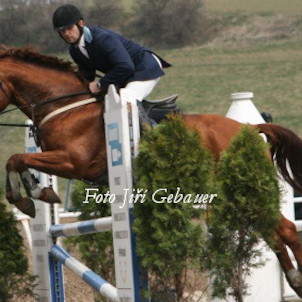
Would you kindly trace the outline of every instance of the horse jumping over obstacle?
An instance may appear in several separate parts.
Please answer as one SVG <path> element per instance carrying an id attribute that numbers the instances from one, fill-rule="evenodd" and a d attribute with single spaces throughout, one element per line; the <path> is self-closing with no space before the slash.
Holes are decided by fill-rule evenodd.
<path id="1" fill-rule="evenodd" d="M 72 67 L 71 63 L 49 56 L 43 55 L 26 48 L 14 48 L 0 51 L 0 110 L 2 111 L 10 104 L 17 106 L 25 115 L 32 119 L 39 132 L 43 152 L 35 154 L 15 154 L 8 159 L 6 167 L 7 172 L 6 195 L 8 201 L 27 214 L 35 216 L 35 208 L 31 198 L 36 198 L 49 203 L 56 203 L 60 201 L 57 195 L 49 188 L 40 188 L 32 177 L 28 169 L 32 168 L 45 173 L 67 178 L 83 179 L 90 181 L 96 181 L 106 173 L 106 150 L 103 117 L 104 105 L 88 93 L 87 84 Z M 290 130 L 277 125 L 267 124 L 261 124 L 255 126 L 259 131 L 267 135 L 270 146 L 271 155 L 276 159 L 277 166 L 285 180 L 296 189 L 302 193 L 302 140 Z M 188 126 L 198 130 L 206 146 L 218 160 L 221 152 L 229 146 L 231 140 L 239 131 L 241 124 L 227 118 L 216 115 L 184 115 L 183 119 Z M 278 240 L 278 249 L 276 254 L 285 273 L 290 285 L 301 298 L 302 296 L 302 273 L 295 269 L 286 250 L 286 245 L 291 249 L 297 261 L 299 268 L 302 267 L 302 247 L 299 241 L 296 229 L 294 224 L 281 215 L 280 223 L 276 233 Z M 27 197 L 21 197 L 19 181 L 19 175 L 27 193 Z M 287 161 L 291 169 L 291 174 L 286 166 Z"/>

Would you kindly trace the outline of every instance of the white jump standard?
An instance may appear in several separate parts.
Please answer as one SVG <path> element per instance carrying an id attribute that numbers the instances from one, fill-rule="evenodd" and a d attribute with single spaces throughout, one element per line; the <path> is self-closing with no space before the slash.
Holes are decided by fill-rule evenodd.
<path id="1" fill-rule="evenodd" d="M 137 257 L 134 253 L 135 249 L 134 236 L 131 229 L 133 204 L 126 203 L 124 207 L 120 207 L 121 197 L 125 190 L 131 192 L 133 187 L 132 170 L 132 158 L 138 154 L 139 128 L 138 110 L 136 104 L 130 100 L 129 95 L 123 97 L 123 90 L 120 91 L 121 96 L 118 95 L 113 85 L 109 89 L 105 101 L 105 112 L 104 117 L 106 129 L 107 157 L 110 193 L 117 197 L 111 204 L 111 216 L 68 224 L 59 224 L 58 209 L 37 200 L 38 210 L 36 218 L 40 220 L 33 224 L 33 235 L 38 229 L 40 241 L 33 243 L 33 262 L 34 270 L 39 277 L 39 288 L 36 292 L 39 301 L 48 302 L 64 302 L 65 299 L 62 264 L 79 276 L 87 283 L 106 298 L 114 302 L 137 302 L 149 301 L 145 298 L 140 299 L 139 290 L 140 289 Z M 77 236 L 106 231 L 112 231 L 115 266 L 116 287 L 110 284 L 64 250 L 58 243 L 58 237 Z M 33 138 L 26 143 L 29 151 L 33 152 Z M 39 242 L 43 243 L 43 249 L 38 249 Z M 40 173 L 42 179 L 46 174 Z M 31 136 L 27 132 L 27 138 Z M 54 215 L 58 218 L 53 219 Z"/>

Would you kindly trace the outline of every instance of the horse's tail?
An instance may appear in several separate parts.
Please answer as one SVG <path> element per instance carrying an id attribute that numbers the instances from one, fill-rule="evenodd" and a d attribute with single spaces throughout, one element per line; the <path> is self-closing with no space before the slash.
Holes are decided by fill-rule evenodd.
<path id="1" fill-rule="evenodd" d="M 256 126 L 260 131 L 266 135 L 269 142 L 271 146 L 270 150 L 273 157 L 281 174 L 286 181 L 295 189 L 302 193 L 302 140 L 295 133 L 290 130 L 278 125 L 272 124 L 260 124 Z M 290 167 L 290 170 L 287 168 Z"/>

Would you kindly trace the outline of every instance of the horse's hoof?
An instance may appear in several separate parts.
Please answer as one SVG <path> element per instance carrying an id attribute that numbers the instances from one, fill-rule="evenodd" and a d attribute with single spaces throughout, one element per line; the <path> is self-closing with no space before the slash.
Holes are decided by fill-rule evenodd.
<path id="1" fill-rule="evenodd" d="M 30 198 L 26 197 L 27 198 L 23 198 L 13 204 L 19 209 L 19 210 L 25 214 L 29 215 L 30 217 L 34 218 L 36 214 L 35 206 L 34 203 Z"/>
<path id="2" fill-rule="evenodd" d="M 299 297 L 302 297 L 302 277 L 301 273 L 298 270 L 294 269 L 290 269 L 286 274 L 287 279 L 289 283 L 292 288 L 296 293 Z"/>
<path id="3" fill-rule="evenodd" d="M 292 288 L 299 297 L 302 298 L 302 287 L 297 287 L 299 288 L 292 287 Z"/>
<path id="4" fill-rule="evenodd" d="M 302 286 L 302 277 L 301 273 L 298 270 L 294 269 L 290 269 L 286 274 L 286 275 L 291 286 L 297 288 Z"/>
<path id="5" fill-rule="evenodd" d="M 61 203 L 61 201 L 57 195 L 52 189 L 45 187 L 44 187 L 41 192 L 41 194 L 39 198 L 40 200 L 45 201 L 45 202 L 50 204 Z"/>

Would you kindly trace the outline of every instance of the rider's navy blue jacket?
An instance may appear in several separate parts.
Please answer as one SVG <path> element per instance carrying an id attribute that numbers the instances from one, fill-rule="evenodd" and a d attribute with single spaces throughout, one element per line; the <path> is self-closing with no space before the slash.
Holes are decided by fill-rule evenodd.
<path id="1" fill-rule="evenodd" d="M 86 79 L 90 81 L 94 81 L 96 70 L 100 71 L 105 74 L 100 81 L 102 89 L 106 89 L 110 84 L 114 84 L 119 87 L 123 87 L 128 83 L 134 81 L 141 81 L 155 79 L 165 74 L 154 57 L 153 52 L 147 49 L 119 34 L 113 31 L 100 27 L 89 26 L 84 28 L 84 37 L 86 49 L 89 55 L 89 59 L 81 52 L 77 46 L 70 45 L 70 53 L 73 59 Z M 171 65 L 158 56 L 163 68 L 171 66 Z"/>

